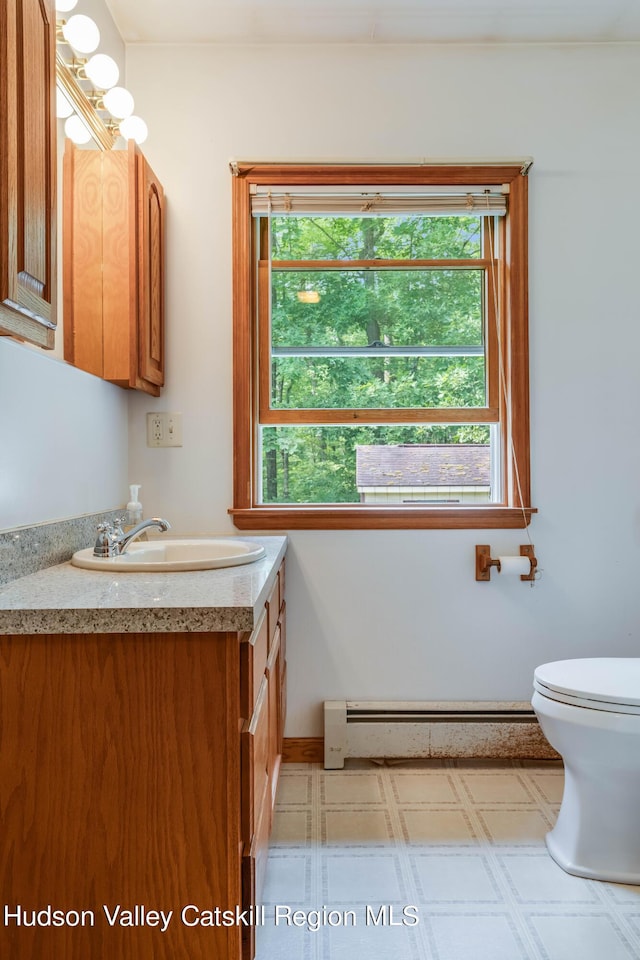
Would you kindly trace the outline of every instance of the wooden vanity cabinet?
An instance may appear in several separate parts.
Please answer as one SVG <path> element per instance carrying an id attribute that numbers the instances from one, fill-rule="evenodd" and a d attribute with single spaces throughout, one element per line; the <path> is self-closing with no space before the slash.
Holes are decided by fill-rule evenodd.
<path id="1" fill-rule="evenodd" d="M 1 636 L 0 641 L 0 868 L 4 902 L 11 909 L 93 911 L 95 923 L 61 927 L 0 924 L 0 956 L 20 960 L 148 960 L 251 960 L 255 951 L 253 926 L 198 923 L 215 909 L 238 911 L 260 901 L 281 751 L 285 692 L 283 686 L 284 577 L 282 567 L 270 596 L 271 622 L 266 608 L 252 632 Z M 166 930 L 143 923 L 109 926 L 104 907 L 112 914 L 118 903 L 122 910 L 174 911 Z"/>
<path id="2" fill-rule="evenodd" d="M 127 151 L 80 150 L 67 140 L 64 157 L 63 201 L 64 339 L 65 359 L 76 366 L 125 388 L 137 389 L 157 397 L 164 382 L 164 194 L 162 186 L 139 148 L 130 140 Z"/>
<path id="3" fill-rule="evenodd" d="M 55 70 L 55 14 L 53 0 L 3 0 L 0 4 L 0 335 L 9 334 L 47 348 L 53 348 L 56 322 L 56 157 Z"/>

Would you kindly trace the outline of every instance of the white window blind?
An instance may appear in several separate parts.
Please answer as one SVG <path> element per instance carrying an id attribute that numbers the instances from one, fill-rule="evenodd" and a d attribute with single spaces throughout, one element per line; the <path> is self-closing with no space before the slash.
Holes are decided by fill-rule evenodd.
<path id="1" fill-rule="evenodd" d="M 508 188 L 485 187 L 473 185 L 457 189 L 450 186 L 444 188 L 430 187 L 424 191 L 417 192 L 415 188 L 405 189 L 401 187 L 378 189 L 374 187 L 317 188 L 290 187 L 254 186 L 251 198 L 251 211 L 254 216 L 281 215 L 303 216 L 352 216 L 356 217 L 388 215 L 461 216 L 493 216 L 506 214 Z"/>

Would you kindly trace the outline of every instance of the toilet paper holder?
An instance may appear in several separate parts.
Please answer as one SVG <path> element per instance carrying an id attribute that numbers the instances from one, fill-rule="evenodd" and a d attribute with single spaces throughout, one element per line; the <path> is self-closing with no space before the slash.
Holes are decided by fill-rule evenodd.
<path id="1" fill-rule="evenodd" d="M 490 581 L 491 575 L 491 567 L 496 567 L 498 573 L 502 572 L 500 558 L 491 559 L 491 549 L 489 545 L 476 545 L 476 575 L 475 577 L 477 581 Z M 532 544 L 520 545 L 520 557 L 528 558 L 529 562 L 529 571 L 520 574 L 520 581 L 534 581 L 536 576 L 537 562 L 535 555 L 533 543 Z"/>

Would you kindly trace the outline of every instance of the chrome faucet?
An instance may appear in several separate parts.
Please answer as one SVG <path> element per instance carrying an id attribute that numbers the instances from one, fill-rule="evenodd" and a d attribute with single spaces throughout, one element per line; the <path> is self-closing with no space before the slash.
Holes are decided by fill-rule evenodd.
<path id="1" fill-rule="evenodd" d="M 105 522 L 98 525 L 96 542 L 95 542 L 93 554 L 98 557 L 116 557 L 125 553 L 131 543 L 136 539 L 147 529 L 154 526 L 165 532 L 171 528 L 170 522 L 162 518 L 153 518 L 142 521 L 127 532 L 122 531 L 123 518 L 116 518 L 113 523 Z"/>

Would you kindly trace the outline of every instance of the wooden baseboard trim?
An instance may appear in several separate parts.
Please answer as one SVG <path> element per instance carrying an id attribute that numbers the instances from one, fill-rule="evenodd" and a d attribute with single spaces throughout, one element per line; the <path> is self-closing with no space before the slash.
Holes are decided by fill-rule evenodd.
<path id="1" fill-rule="evenodd" d="M 282 760 L 283 763 L 306 763 L 310 762 L 319 763 L 324 763 L 324 738 L 320 737 L 310 738 L 284 738 Z"/>

